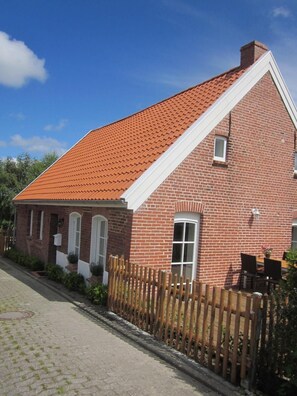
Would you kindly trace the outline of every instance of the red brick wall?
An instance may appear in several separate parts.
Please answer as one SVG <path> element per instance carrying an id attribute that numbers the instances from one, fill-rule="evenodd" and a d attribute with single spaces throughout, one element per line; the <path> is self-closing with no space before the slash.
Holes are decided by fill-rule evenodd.
<path id="1" fill-rule="evenodd" d="M 198 280 L 227 287 L 237 282 L 240 265 L 240 252 L 261 255 L 261 244 L 270 244 L 273 248 L 273 256 L 281 258 L 282 252 L 290 246 L 293 210 L 297 208 L 297 182 L 293 176 L 294 140 L 295 130 L 271 78 L 267 73 L 258 83 L 225 118 L 162 184 L 136 212 L 133 217 L 132 238 L 130 257 L 132 262 L 151 265 L 170 269 L 174 216 L 180 201 L 196 201 L 196 207 L 201 208 L 201 220 L 197 274 Z M 215 134 L 228 136 L 227 166 L 221 166 L 213 163 L 213 143 Z M 254 220 L 250 212 L 253 207 L 258 207 L 261 213 L 259 220 Z"/>
<path id="2" fill-rule="evenodd" d="M 58 214 L 59 219 L 64 219 L 64 225 L 58 229 L 62 235 L 62 246 L 57 249 L 68 254 L 68 232 L 69 216 L 71 212 L 77 212 L 82 216 L 81 233 L 80 258 L 84 261 L 89 262 L 92 217 L 96 215 L 103 215 L 108 221 L 108 236 L 107 255 L 112 254 L 124 255 L 129 259 L 130 240 L 132 217 L 131 212 L 124 209 L 110 208 L 72 207 L 43 206 L 41 205 L 17 205 L 17 230 L 16 247 L 22 251 L 38 257 L 47 263 L 49 244 L 53 242 L 49 230 L 51 214 Z M 42 241 L 38 240 L 37 229 L 37 214 L 39 210 L 44 210 L 44 237 Z M 33 227 L 33 233 L 32 237 L 27 237 L 27 223 L 28 213 L 32 208 L 34 212 Z"/>
<path id="3" fill-rule="evenodd" d="M 16 227 L 16 247 L 20 250 L 33 256 L 39 257 L 42 261 L 47 262 L 48 260 L 48 247 L 51 242 L 52 244 L 53 238 L 49 231 L 50 223 L 50 213 L 57 214 L 60 218 L 64 218 L 64 208 L 54 207 L 35 205 L 17 205 L 16 210 L 17 210 Z M 38 212 L 41 210 L 45 211 L 44 212 L 43 239 L 39 241 L 38 224 Z M 33 222 L 32 237 L 28 236 L 27 234 L 28 214 L 30 210 L 33 210 Z"/>

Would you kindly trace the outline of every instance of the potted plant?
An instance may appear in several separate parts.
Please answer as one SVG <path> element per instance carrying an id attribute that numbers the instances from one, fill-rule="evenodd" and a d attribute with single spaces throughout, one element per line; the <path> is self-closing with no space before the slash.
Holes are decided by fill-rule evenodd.
<path id="1" fill-rule="evenodd" d="M 262 245 L 262 249 L 263 253 L 266 258 L 270 258 L 272 251 L 272 247 L 271 247 L 268 245 Z"/>
<path id="2" fill-rule="evenodd" d="M 69 252 L 67 256 L 68 263 L 70 263 L 65 267 L 71 272 L 77 272 L 78 266 L 78 256 L 77 254 L 73 252 Z"/>
<path id="3" fill-rule="evenodd" d="M 102 283 L 103 277 L 103 265 L 100 265 L 102 264 L 92 262 L 90 265 L 91 278 L 88 279 L 91 285 L 97 283 Z"/>

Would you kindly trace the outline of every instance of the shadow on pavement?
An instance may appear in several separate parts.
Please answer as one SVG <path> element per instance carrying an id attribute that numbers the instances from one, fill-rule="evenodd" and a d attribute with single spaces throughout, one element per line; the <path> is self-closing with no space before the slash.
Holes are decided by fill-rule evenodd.
<path id="1" fill-rule="evenodd" d="M 24 268 L 17 265 L 10 260 L 0 257 L 0 270 L 5 272 L 12 277 L 16 279 L 32 289 L 33 290 L 38 293 L 43 297 L 50 301 L 56 301 L 65 302 L 66 300 L 61 296 L 44 285 L 35 278 L 30 275 Z M 1 272 L 0 274 L 0 281 L 1 279 Z"/>

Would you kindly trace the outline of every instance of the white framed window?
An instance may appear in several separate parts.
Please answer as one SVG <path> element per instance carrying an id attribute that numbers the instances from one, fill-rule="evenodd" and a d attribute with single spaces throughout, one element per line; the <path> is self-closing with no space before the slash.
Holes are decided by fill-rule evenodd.
<path id="1" fill-rule="evenodd" d="M 44 218 L 44 211 L 39 211 L 38 214 L 38 233 L 37 238 L 38 236 L 39 240 L 43 240 L 43 234 Z"/>
<path id="2" fill-rule="evenodd" d="M 294 219 L 292 223 L 292 233 L 291 248 L 293 249 L 297 249 L 297 219 Z"/>
<path id="3" fill-rule="evenodd" d="M 91 242 L 90 257 L 90 261 L 103 266 L 104 270 L 106 267 L 106 253 L 107 249 L 108 229 L 108 222 L 106 218 L 102 216 L 98 215 L 92 218 L 92 225 Z"/>
<path id="4" fill-rule="evenodd" d="M 217 161 L 226 162 L 227 143 L 227 138 L 222 136 L 215 136 L 214 143 L 214 160 Z"/>
<path id="5" fill-rule="evenodd" d="M 297 152 L 295 152 L 294 155 L 294 173 L 297 174 Z"/>
<path id="6" fill-rule="evenodd" d="M 74 212 L 70 214 L 69 220 L 69 224 L 68 245 L 68 252 L 72 252 L 76 254 L 79 258 L 80 250 L 81 229 L 81 215 L 78 213 Z"/>
<path id="7" fill-rule="evenodd" d="M 27 235 L 31 237 L 32 237 L 33 233 L 33 210 L 29 210 L 28 215 L 27 231 Z"/>
<path id="8" fill-rule="evenodd" d="M 200 215 L 196 213 L 181 212 L 175 215 L 172 255 L 171 268 L 173 275 L 183 276 L 185 280 L 188 278 L 191 282 L 196 276 L 196 268 L 198 249 L 199 232 L 200 222 Z"/>

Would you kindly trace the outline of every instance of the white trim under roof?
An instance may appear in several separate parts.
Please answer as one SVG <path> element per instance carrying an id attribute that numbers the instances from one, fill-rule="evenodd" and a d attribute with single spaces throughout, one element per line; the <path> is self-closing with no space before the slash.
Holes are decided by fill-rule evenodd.
<path id="1" fill-rule="evenodd" d="M 99 207 L 122 208 L 127 208 L 127 205 L 124 200 L 80 200 L 42 200 L 22 200 L 18 201 L 13 201 L 14 205 L 30 205 L 53 206 L 57 206 L 61 207 L 65 206 L 69 207 Z"/>
<path id="2" fill-rule="evenodd" d="M 228 89 L 215 101 L 201 117 L 196 121 L 149 167 L 121 196 L 128 204 L 128 209 L 137 210 L 160 185 L 176 168 L 203 140 L 255 85 L 269 70 L 294 125 L 297 129 L 297 110 L 282 76 L 270 50 L 261 57 Z"/>

